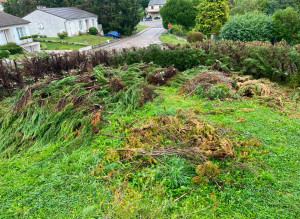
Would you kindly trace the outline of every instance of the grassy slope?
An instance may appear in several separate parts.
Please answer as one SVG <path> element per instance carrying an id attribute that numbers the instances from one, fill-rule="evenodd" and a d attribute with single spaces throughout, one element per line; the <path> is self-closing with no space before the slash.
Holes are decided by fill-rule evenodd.
<path id="1" fill-rule="evenodd" d="M 84 47 L 85 46 L 75 45 L 60 44 L 58 43 L 42 43 L 45 44 L 47 46 L 47 50 L 78 50 Z"/>
<path id="2" fill-rule="evenodd" d="M 220 109 L 234 109 L 228 114 L 208 115 L 203 117 L 217 123 L 225 124 L 239 131 L 256 136 L 264 142 L 264 146 L 259 150 L 267 152 L 249 155 L 249 159 L 258 162 L 256 173 L 251 173 L 235 170 L 225 179 L 234 182 L 225 186 L 222 192 L 213 184 L 204 185 L 175 204 L 171 202 L 196 186 L 191 183 L 191 177 L 187 174 L 184 161 L 176 157 L 165 160 L 166 164 L 147 168 L 136 174 L 135 180 L 123 188 L 122 179 L 107 183 L 91 173 L 105 157 L 106 150 L 114 148 L 121 144 L 121 140 L 104 136 L 98 136 L 90 145 L 69 151 L 63 150 L 63 145 L 59 142 L 37 151 L 29 151 L 23 156 L 16 157 L 10 160 L 6 159 L 0 160 L 0 203 L 0 217 L 22 216 L 43 217 L 123 217 L 127 218 L 147 216 L 154 218 L 162 217 L 175 218 L 179 216 L 193 218 L 203 217 L 208 218 L 229 217 L 242 218 L 249 217 L 270 218 L 274 217 L 287 218 L 295 218 L 299 212 L 299 193 L 300 189 L 298 175 L 299 144 L 300 140 L 299 119 L 294 119 L 266 107 L 261 106 L 254 101 L 228 101 L 222 102 L 205 100 L 194 97 L 183 98 L 178 92 L 177 88 L 164 86 L 160 92 L 160 97 L 131 114 L 117 113 L 106 118 L 112 121 L 111 125 L 104 124 L 103 133 L 114 134 L 121 127 L 116 120 L 122 118 L 122 121 L 134 122 L 138 118 L 150 118 L 161 115 L 173 115 L 177 109 L 197 109 L 202 112 Z M 236 122 L 241 118 L 245 118 L 247 122 L 241 123 Z M 243 108 L 251 108 L 255 111 L 244 111 Z"/>
<path id="3" fill-rule="evenodd" d="M 64 39 L 54 38 L 40 38 L 40 40 L 44 40 L 56 42 L 72 42 L 77 43 L 75 42 L 82 43 L 87 43 L 89 45 L 95 45 L 99 44 L 99 38 L 98 36 L 90 35 L 80 35 L 82 36 L 68 37 Z M 107 41 L 107 39 L 111 39 L 106 37 L 101 37 L 101 43 L 103 43 Z M 38 38 L 37 40 L 39 40 Z"/>
<path id="4" fill-rule="evenodd" d="M 172 44 L 173 45 L 177 45 L 179 42 L 182 46 L 183 45 L 187 44 L 187 41 L 180 39 L 179 41 L 178 37 L 174 36 L 176 35 L 166 34 L 162 34 L 160 38 L 160 40 L 164 43 Z"/>

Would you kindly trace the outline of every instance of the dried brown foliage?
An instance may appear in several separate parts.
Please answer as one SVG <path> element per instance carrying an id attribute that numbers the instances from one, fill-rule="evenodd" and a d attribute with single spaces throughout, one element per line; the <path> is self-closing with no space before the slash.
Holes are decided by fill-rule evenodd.
<path id="1" fill-rule="evenodd" d="M 196 163 L 206 162 L 210 158 L 221 159 L 234 156 L 234 147 L 237 143 L 222 135 L 222 133 L 217 128 L 198 118 L 194 115 L 190 117 L 189 113 L 177 112 L 182 115 L 178 117 L 167 116 L 155 118 L 148 122 L 148 124 L 140 127 L 136 127 L 129 130 L 129 133 L 124 143 L 124 148 L 116 151 L 121 161 L 132 159 L 136 157 L 150 156 L 155 158 L 168 155 L 176 155 L 184 157 Z M 186 118 L 179 118 L 185 114 Z"/>
<path id="2" fill-rule="evenodd" d="M 142 85 L 142 95 L 140 100 L 139 101 L 139 106 L 141 107 L 146 103 L 150 101 L 153 102 L 154 98 L 155 98 L 159 95 L 155 92 L 156 89 L 152 87 L 146 85 Z"/>
<path id="3" fill-rule="evenodd" d="M 124 84 L 121 79 L 117 78 L 115 78 L 111 80 L 110 83 L 110 89 L 112 93 L 118 92 L 123 89 L 125 85 Z"/>
<path id="4" fill-rule="evenodd" d="M 150 74 L 149 76 L 149 80 L 151 84 L 159 86 L 166 84 L 168 81 L 178 74 L 178 70 L 173 66 L 168 67 L 170 68 L 165 69 L 161 69 L 157 71 L 153 74 Z"/>
<path id="5" fill-rule="evenodd" d="M 230 77 L 229 77 L 222 72 L 214 71 L 210 71 L 212 72 L 207 72 L 198 74 L 196 77 L 189 81 L 181 87 L 181 91 L 189 95 L 193 94 L 199 86 L 203 88 L 204 90 L 205 91 L 209 91 L 212 86 L 221 84 L 225 84 L 231 89 L 233 88 L 234 84 L 234 80 Z"/>

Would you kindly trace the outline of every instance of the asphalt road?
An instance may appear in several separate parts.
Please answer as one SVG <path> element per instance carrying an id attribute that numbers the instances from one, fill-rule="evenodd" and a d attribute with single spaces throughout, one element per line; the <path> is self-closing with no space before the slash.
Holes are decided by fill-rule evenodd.
<path id="1" fill-rule="evenodd" d="M 141 22 L 140 25 L 146 25 L 151 27 L 133 36 L 126 38 L 121 39 L 120 41 L 114 42 L 101 48 L 101 49 L 105 49 L 110 50 L 114 49 L 118 50 L 124 48 L 139 47 L 146 47 L 150 45 L 151 44 L 158 44 L 162 42 L 158 38 L 166 31 L 163 27 L 161 21 L 144 21 L 146 22 Z"/>

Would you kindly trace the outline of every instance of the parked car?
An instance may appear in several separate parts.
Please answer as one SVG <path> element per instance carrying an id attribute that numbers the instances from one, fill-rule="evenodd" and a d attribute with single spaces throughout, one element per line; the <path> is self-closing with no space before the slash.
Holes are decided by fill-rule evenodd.
<path id="1" fill-rule="evenodd" d="M 119 33 L 116 31 L 112 31 L 108 32 L 108 33 L 104 35 L 104 37 L 108 37 L 119 38 L 121 37 L 120 33 Z"/>
<path id="2" fill-rule="evenodd" d="M 157 16 L 157 17 L 154 18 L 154 20 L 160 20 L 161 18 Z"/>
<path id="3" fill-rule="evenodd" d="M 147 17 L 146 15 L 145 21 L 152 21 L 152 18 L 149 14 Z"/>

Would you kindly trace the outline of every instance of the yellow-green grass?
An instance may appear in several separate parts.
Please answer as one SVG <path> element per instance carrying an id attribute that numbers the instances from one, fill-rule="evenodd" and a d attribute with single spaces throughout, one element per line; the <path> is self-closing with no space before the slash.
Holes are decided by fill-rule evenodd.
<path id="1" fill-rule="evenodd" d="M 162 34 L 160 38 L 160 40 L 164 43 L 175 45 L 182 44 L 180 45 L 184 45 L 188 43 L 187 41 L 174 35 L 170 34 Z"/>
<path id="2" fill-rule="evenodd" d="M 72 45 L 57 43 L 42 43 L 44 44 L 48 47 L 44 50 L 78 50 L 84 47 L 85 46 L 76 45 Z"/>
<path id="3" fill-rule="evenodd" d="M 139 32 L 144 30 L 150 27 L 146 25 L 137 25 L 137 32 Z"/>
<path id="4" fill-rule="evenodd" d="M 40 41 L 47 40 L 45 41 L 61 42 L 65 42 L 76 43 L 90 45 L 95 45 L 99 44 L 99 36 L 91 35 L 83 34 L 85 35 L 70 37 L 66 37 L 65 39 L 61 39 L 57 37 L 58 38 L 39 38 L 36 40 Z M 112 39 L 111 38 L 105 37 L 101 37 L 101 43 L 105 43 L 108 39 Z"/>

